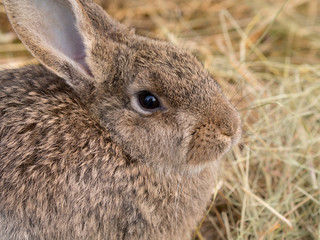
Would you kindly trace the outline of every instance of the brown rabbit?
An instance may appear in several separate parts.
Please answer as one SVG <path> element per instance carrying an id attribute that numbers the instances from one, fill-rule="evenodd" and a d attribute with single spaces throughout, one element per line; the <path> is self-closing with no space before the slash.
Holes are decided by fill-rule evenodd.
<path id="1" fill-rule="evenodd" d="M 21 40 L 42 65 L 0 72 L 0 239 L 171 239 L 190 239 L 192 231 L 203 214 L 219 171 L 219 160 L 241 136 L 239 115 L 223 94 L 219 86 L 193 56 L 168 43 L 138 36 L 130 29 L 113 20 L 98 6 L 89 0 L 4 0 L 8 16 L 16 32 Z"/>

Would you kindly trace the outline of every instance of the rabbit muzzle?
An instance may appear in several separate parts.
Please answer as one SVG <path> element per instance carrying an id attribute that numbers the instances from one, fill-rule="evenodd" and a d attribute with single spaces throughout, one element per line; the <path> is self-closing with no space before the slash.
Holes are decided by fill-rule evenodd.
<path id="1" fill-rule="evenodd" d="M 219 160 L 232 146 L 238 143 L 241 137 L 241 121 L 239 115 L 235 109 L 229 104 L 224 106 L 220 106 L 213 111 L 212 110 L 213 114 L 202 119 L 201 123 L 196 126 L 191 134 L 192 136 L 189 146 L 187 161 L 189 164 L 196 165 L 204 163 L 211 161 Z"/>

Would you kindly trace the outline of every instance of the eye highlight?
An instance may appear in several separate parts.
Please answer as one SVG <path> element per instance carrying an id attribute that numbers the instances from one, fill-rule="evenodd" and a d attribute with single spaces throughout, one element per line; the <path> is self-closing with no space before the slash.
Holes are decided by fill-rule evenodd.
<path id="1" fill-rule="evenodd" d="M 160 107 L 160 101 L 154 95 L 147 91 L 143 91 L 139 93 L 138 93 L 137 97 L 140 105 L 142 107 L 145 109 L 152 110 Z"/>

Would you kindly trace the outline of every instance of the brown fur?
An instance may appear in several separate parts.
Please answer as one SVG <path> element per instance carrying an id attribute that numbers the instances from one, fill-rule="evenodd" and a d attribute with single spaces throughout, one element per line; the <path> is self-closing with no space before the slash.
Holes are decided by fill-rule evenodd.
<path id="1" fill-rule="evenodd" d="M 50 41 L 47 30 L 36 23 L 45 21 L 37 11 L 37 0 L 4 0 L 11 22 L 20 38 L 32 53 L 44 66 L 32 66 L 21 69 L 2 71 L 0 75 L 0 239 L 190 239 L 192 231 L 201 217 L 214 185 L 219 169 L 219 160 L 228 149 L 239 140 L 241 133 L 239 116 L 216 83 L 193 56 L 167 43 L 138 36 L 129 29 L 113 20 L 98 6 L 92 2 L 83 0 L 55 1 L 58 9 L 66 9 L 72 14 L 73 30 L 73 38 L 82 41 L 74 50 L 85 51 L 85 58 L 79 58 L 71 52 L 67 54 L 60 49 L 60 39 Z M 146 115 L 136 111 L 132 101 L 136 93 L 145 89 L 158 96 L 165 106 L 165 110 Z"/>

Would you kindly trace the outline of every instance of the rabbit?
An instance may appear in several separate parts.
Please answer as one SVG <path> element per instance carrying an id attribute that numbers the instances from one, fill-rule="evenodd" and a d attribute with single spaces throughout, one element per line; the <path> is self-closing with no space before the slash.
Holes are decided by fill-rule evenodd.
<path id="1" fill-rule="evenodd" d="M 40 64 L 13 70 L 0 71 L 0 239 L 64 239 L 191 239 L 193 231 L 202 217 L 220 171 L 220 159 L 241 138 L 241 122 L 239 114 L 227 98 L 218 84 L 193 55 L 167 42 L 137 35 L 134 30 L 114 20 L 99 6 L 91 0 L 4 0 L 6 11 L 12 26 L 20 39 Z"/>

